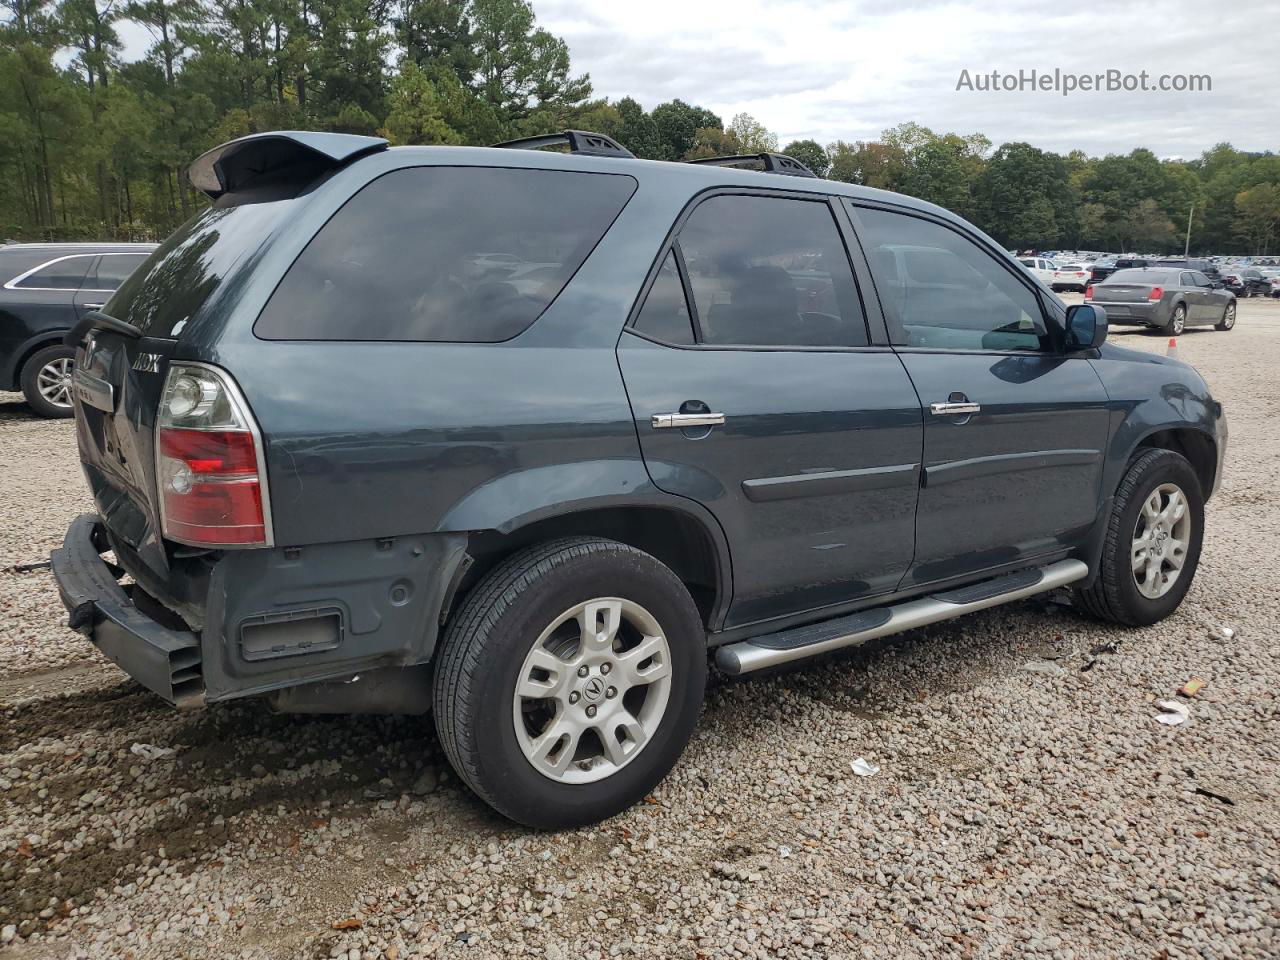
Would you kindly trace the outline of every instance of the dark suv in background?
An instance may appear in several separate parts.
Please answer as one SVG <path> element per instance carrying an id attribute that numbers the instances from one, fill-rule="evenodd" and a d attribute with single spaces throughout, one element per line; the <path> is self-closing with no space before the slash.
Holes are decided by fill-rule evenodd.
<path id="1" fill-rule="evenodd" d="M 0 390 L 21 390 L 35 413 L 47 417 L 68 417 L 72 415 L 70 392 L 73 347 L 62 344 L 62 337 L 89 311 L 98 309 L 155 248 L 155 244 L 0 244 Z"/>
<path id="2" fill-rule="evenodd" d="M 985 234 L 943 209 L 909 197 L 818 179 L 791 157 L 767 155 L 682 164 L 638 160 L 605 136 L 571 132 L 492 147 L 387 147 L 385 141 L 337 134 L 263 133 L 222 146 L 192 163 L 191 179 L 213 199 L 73 334 L 78 444 L 97 511 L 74 521 L 52 564 L 72 624 L 142 683 L 180 708 L 263 694 L 282 710 L 432 712 L 443 748 L 462 779 L 499 811 L 526 824 L 556 828 L 605 818 L 644 797 L 678 760 L 699 715 L 709 655 L 730 676 L 760 670 L 1068 585 L 1091 614 L 1121 624 L 1150 624 L 1173 612 L 1189 588 L 1200 554 L 1205 501 L 1218 484 L 1227 435 L 1222 409 L 1189 365 L 1107 344 L 1105 313 L 1092 305 L 1065 306 Z"/>

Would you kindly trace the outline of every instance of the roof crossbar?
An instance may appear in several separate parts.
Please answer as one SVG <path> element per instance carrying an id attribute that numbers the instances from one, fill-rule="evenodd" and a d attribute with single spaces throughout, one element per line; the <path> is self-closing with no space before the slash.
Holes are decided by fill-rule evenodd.
<path id="1" fill-rule="evenodd" d="M 695 164 L 732 167 L 750 167 L 759 164 L 764 172 L 811 178 L 816 178 L 815 174 L 804 164 L 787 155 L 766 152 L 757 154 L 726 156 L 695 159 L 687 162 Z"/>
<path id="2" fill-rule="evenodd" d="M 569 145 L 569 153 L 596 156 L 634 159 L 634 154 L 607 135 L 582 130 L 567 130 L 558 133 L 526 137 L 493 144 L 497 148 L 520 149 L 539 149 L 550 146 Z"/>

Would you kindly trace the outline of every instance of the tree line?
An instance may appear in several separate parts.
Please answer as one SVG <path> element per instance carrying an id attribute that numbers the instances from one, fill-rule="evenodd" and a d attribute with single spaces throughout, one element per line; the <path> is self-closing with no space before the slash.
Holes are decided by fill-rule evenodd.
<path id="1" fill-rule="evenodd" d="M 778 138 L 746 113 L 728 120 L 679 98 L 647 110 L 630 96 L 613 101 L 593 96 L 589 75 L 574 73 L 567 44 L 538 25 L 528 0 L 0 0 L 0 240 L 160 239 L 205 202 L 186 182 L 185 165 L 203 150 L 238 136 L 269 129 L 316 129 L 384 136 L 396 144 L 482 144 L 573 127 L 608 133 L 640 157 L 668 160 L 779 150 Z M 1280 155 L 1242 152 L 1222 143 L 1192 161 L 1158 159 L 1149 149 L 1097 158 L 1075 151 L 1063 156 L 1017 141 L 996 147 L 982 134 L 938 133 L 907 122 L 868 142 L 797 140 L 781 148 L 826 177 L 919 196 L 970 218 L 1010 248 L 1177 249 L 1192 206 L 1192 247 L 1199 252 L 1272 252 L 1280 240 Z M 144 29 L 152 40 L 142 60 L 124 62 L 119 29 L 126 21 Z"/>

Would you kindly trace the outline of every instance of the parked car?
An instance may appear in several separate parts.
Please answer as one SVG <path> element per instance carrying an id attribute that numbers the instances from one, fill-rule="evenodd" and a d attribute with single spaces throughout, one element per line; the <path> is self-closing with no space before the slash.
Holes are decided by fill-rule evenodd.
<path id="1" fill-rule="evenodd" d="M 1116 260 L 1113 258 L 1103 258 L 1090 265 L 1090 275 L 1089 279 L 1091 283 L 1097 283 L 1103 280 L 1116 270 Z"/>
<path id="2" fill-rule="evenodd" d="M 1047 284 L 1052 284 L 1054 273 L 1058 268 L 1057 264 L 1053 261 L 1044 257 L 1022 257 L 1019 261 L 1029 272 Z"/>
<path id="3" fill-rule="evenodd" d="M 1052 274 L 1049 284 L 1055 292 L 1066 290 L 1084 291 L 1090 280 L 1090 269 L 1084 264 L 1076 263 L 1059 266 Z"/>
<path id="4" fill-rule="evenodd" d="M 79 453 L 97 510 L 74 521 L 51 563 L 71 623 L 142 684 L 181 708 L 265 695 L 281 710 L 431 712 L 445 753 L 463 781 L 505 816 L 544 829 L 607 818 L 649 794 L 681 755 L 701 708 L 709 648 L 723 673 L 746 674 L 1065 586 L 1088 613 L 1121 625 L 1153 624 L 1177 608 L 1196 573 L 1207 499 L 1217 487 L 1228 434 L 1222 408 L 1190 365 L 1106 343 L 1106 314 L 1092 305 L 1065 306 L 979 229 L 921 200 L 818 179 L 792 158 L 769 155 L 680 164 L 640 161 L 605 136 L 571 131 L 492 148 L 402 147 L 348 134 L 261 133 L 217 147 L 189 167 L 211 202 L 67 339 L 80 344 L 74 376 Z M 523 291 L 468 271 L 472 258 L 494 249 L 549 266 L 543 285 Z"/>
<path id="5" fill-rule="evenodd" d="M 1198 271 L 1157 268 L 1119 270 L 1101 284 L 1091 285 L 1086 292 L 1085 302 L 1104 307 L 1109 323 L 1145 325 L 1173 336 L 1181 335 L 1187 325 L 1213 324 L 1221 331 L 1232 330 L 1236 319 L 1236 297 L 1219 282 L 1210 280 Z"/>
<path id="6" fill-rule="evenodd" d="M 1161 259 L 1154 262 L 1153 266 L 1197 271 L 1202 273 L 1212 281 L 1217 281 L 1221 279 L 1217 266 L 1207 258 L 1183 258 L 1179 257 Z"/>
<path id="7" fill-rule="evenodd" d="M 146 259 L 155 244 L 0 244 L 0 390 L 20 390 L 34 412 L 43 417 L 71 417 L 71 366 L 74 349 L 61 343 L 62 337 L 89 311 L 100 307 L 125 278 Z"/>
<path id="8" fill-rule="evenodd" d="M 1223 275 L 1222 280 L 1226 288 L 1236 296 L 1244 298 L 1269 295 L 1270 289 L 1270 282 L 1257 267 L 1246 267 L 1244 268 L 1233 268 Z"/>

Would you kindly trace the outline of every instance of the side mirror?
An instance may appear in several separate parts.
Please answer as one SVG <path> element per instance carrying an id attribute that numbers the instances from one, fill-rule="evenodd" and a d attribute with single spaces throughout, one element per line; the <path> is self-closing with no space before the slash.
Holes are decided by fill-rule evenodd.
<path id="1" fill-rule="evenodd" d="M 1211 285 L 1213 289 L 1225 289 L 1225 284 L 1220 281 L 1212 281 Z"/>
<path id="2" fill-rule="evenodd" d="M 1106 341 L 1108 326 L 1105 310 L 1094 304 L 1075 304 L 1068 308 L 1066 316 L 1066 346 L 1068 350 L 1079 350 L 1099 347 Z"/>

